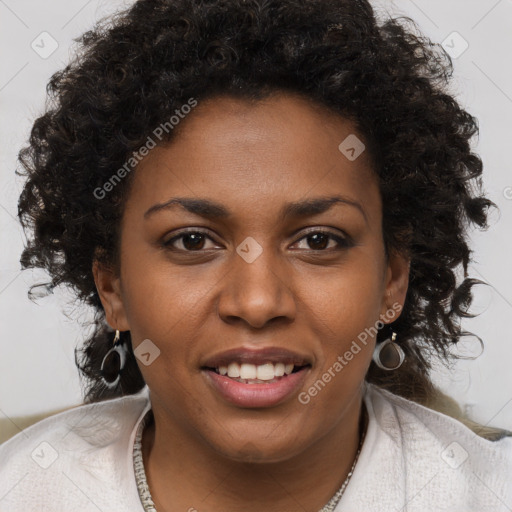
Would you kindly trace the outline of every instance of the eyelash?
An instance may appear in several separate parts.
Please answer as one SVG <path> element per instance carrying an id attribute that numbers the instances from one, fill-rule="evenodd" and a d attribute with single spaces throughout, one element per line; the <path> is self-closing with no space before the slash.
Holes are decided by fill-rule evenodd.
<path id="1" fill-rule="evenodd" d="M 322 229 L 315 229 L 308 232 L 294 243 L 297 243 L 313 235 L 318 234 L 326 235 L 338 243 L 338 248 L 322 249 L 311 249 L 310 252 L 330 252 L 338 250 L 345 249 L 352 247 L 354 244 L 348 236 L 344 237 Z M 163 246 L 167 249 L 178 252 L 193 253 L 197 252 L 198 253 L 205 249 L 194 250 L 178 249 L 171 246 L 174 242 L 184 237 L 185 235 L 194 234 L 204 235 L 212 241 L 215 242 L 209 235 L 207 231 L 203 231 L 196 229 L 190 229 L 192 230 L 182 231 L 167 241 L 163 242 Z"/>

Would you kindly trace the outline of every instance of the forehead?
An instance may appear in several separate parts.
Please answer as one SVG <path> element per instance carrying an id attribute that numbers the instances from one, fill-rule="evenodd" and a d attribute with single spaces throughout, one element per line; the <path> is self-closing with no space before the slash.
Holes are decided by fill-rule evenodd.
<path id="1" fill-rule="evenodd" d="M 218 96 L 199 103 L 192 113 L 187 116 L 179 127 L 177 139 L 197 139 L 201 131 L 205 139 L 204 144 L 214 147 L 228 141 L 242 148 L 265 144 L 269 151 L 277 151 L 280 146 L 282 151 L 294 149 L 295 154 L 299 149 L 299 144 L 305 150 L 309 150 L 311 146 L 315 146 L 317 152 L 332 152 L 349 135 L 357 136 L 362 142 L 363 136 L 358 133 L 354 123 L 329 109 L 324 105 L 296 94 L 277 92 L 263 99 L 251 100 L 226 96 Z M 364 153 L 359 165 L 369 164 L 368 155 Z"/>
<path id="2" fill-rule="evenodd" d="M 252 101 L 224 96 L 211 98 L 202 102 L 182 120 L 174 139 L 164 146 L 156 147 L 137 165 L 133 189 L 140 203 L 157 202 L 165 200 L 172 195 L 200 196 L 229 201 L 243 207 L 262 202 L 270 208 L 278 203 L 336 192 L 354 196 L 364 203 L 378 202 L 378 186 L 370 157 L 364 147 L 364 141 L 352 122 L 330 111 L 326 107 L 298 96 L 286 94 L 276 94 L 262 100 Z"/>

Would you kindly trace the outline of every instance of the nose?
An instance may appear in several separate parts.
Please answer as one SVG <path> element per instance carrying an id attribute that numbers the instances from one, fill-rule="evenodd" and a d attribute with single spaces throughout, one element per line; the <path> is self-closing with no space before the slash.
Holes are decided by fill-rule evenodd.
<path id="1" fill-rule="evenodd" d="M 284 322 L 290 322 L 295 319 L 296 311 L 296 303 L 292 289 L 290 273 L 283 268 L 285 264 L 278 264 L 275 257 L 271 255 L 271 251 L 267 249 L 256 260 L 249 263 L 237 254 L 233 255 L 234 260 L 230 270 L 225 276 L 218 304 L 218 312 L 223 321 L 232 324 L 238 322 L 243 322 L 255 328 L 260 328 L 271 322 L 277 322 L 279 318 Z"/>

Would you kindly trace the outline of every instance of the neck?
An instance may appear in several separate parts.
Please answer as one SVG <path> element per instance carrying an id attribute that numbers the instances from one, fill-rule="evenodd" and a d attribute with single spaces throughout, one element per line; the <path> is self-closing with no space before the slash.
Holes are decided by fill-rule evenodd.
<path id="1" fill-rule="evenodd" d="M 147 481 L 157 512 L 169 512 L 173 510 L 243 510 L 247 512 L 295 512 L 299 510 L 320 510 L 332 497 L 347 478 L 357 454 L 367 421 L 366 412 L 360 396 L 329 433 L 311 445 L 298 455 L 285 461 L 274 463 L 255 463 L 234 461 L 209 450 L 189 436 L 183 435 L 174 425 L 161 421 L 155 413 L 155 420 L 145 428 L 142 440 L 142 451 Z"/>

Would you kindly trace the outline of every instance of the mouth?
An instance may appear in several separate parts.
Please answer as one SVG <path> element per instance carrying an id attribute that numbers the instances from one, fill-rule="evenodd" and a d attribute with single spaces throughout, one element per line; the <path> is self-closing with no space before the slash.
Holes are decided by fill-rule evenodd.
<path id="1" fill-rule="evenodd" d="M 312 365 L 311 361 L 307 358 L 284 349 L 269 348 L 256 351 L 243 349 L 225 352 L 206 361 L 201 370 L 211 388 L 217 396 L 230 403 L 245 408 L 256 408 L 276 406 L 292 396 L 302 385 Z"/>
<path id="2" fill-rule="evenodd" d="M 232 362 L 228 364 L 216 367 L 205 367 L 202 369 L 213 372 L 221 376 L 225 376 L 237 382 L 248 384 L 267 384 L 277 382 L 281 379 L 298 372 L 310 365 L 298 365 L 291 363 L 276 363 L 268 362 L 260 365 Z"/>

